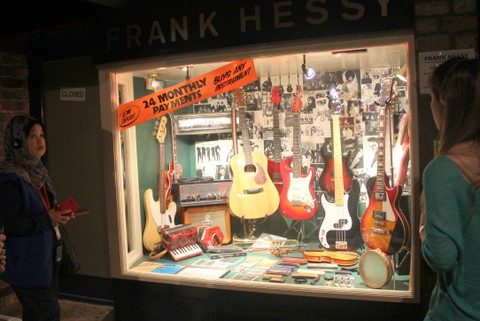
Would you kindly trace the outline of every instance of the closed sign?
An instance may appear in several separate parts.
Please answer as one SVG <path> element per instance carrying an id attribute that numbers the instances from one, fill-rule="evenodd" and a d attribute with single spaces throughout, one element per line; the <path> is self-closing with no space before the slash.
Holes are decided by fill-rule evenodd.
<path id="1" fill-rule="evenodd" d="M 63 101 L 85 101 L 86 99 L 86 88 L 60 88 L 60 100 Z"/>

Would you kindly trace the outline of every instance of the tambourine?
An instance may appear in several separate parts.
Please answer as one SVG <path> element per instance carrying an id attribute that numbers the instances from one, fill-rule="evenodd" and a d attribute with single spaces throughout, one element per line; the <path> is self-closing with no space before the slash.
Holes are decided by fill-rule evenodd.
<path id="1" fill-rule="evenodd" d="M 372 288 L 380 288 L 384 286 L 389 283 L 392 277 L 393 273 L 393 269 L 391 263 L 389 259 L 385 253 L 378 249 L 365 251 L 360 257 L 359 262 L 359 273 L 365 285 Z"/>

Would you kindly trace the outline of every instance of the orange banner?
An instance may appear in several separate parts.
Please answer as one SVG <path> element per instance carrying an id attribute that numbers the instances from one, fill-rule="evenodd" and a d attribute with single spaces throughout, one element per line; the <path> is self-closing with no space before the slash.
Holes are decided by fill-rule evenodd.
<path id="1" fill-rule="evenodd" d="M 175 85 L 161 90 L 128 103 L 120 105 L 117 109 L 117 114 L 119 129 L 124 130 L 131 127 L 172 112 L 213 96 L 238 88 L 256 80 L 257 78 L 254 64 L 252 59 L 246 59 L 233 62 L 210 72 Z"/>

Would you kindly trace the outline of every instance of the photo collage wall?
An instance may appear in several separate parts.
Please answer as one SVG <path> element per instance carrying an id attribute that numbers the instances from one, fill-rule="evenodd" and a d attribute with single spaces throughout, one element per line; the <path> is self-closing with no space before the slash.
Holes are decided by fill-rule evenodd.
<path id="1" fill-rule="evenodd" d="M 324 161 L 332 149 L 332 137 L 331 114 L 339 115 L 343 156 L 347 159 L 351 172 L 363 183 L 370 177 L 376 176 L 378 149 L 378 113 L 380 108 L 384 108 L 388 100 L 395 96 L 395 102 L 392 106 L 393 123 L 397 127 L 401 117 L 408 109 L 406 86 L 404 82 L 397 80 L 391 92 L 392 80 L 398 71 L 394 68 L 351 69 L 329 72 L 316 72 L 314 79 L 306 80 L 300 75 L 288 75 L 261 77 L 255 82 L 244 87 L 246 107 L 250 138 L 253 150 L 257 150 L 272 158 L 273 154 L 273 127 L 272 86 L 280 86 L 281 95 L 280 108 L 280 123 L 279 128 L 281 135 L 282 157 L 292 156 L 293 128 L 293 119 L 291 110 L 297 86 L 301 87 L 303 107 L 300 116 L 302 163 L 304 167 L 313 166 L 316 170 L 316 178 L 314 182 L 314 189 L 319 192 L 319 178 L 324 167 Z M 219 140 L 211 141 L 199 141 L 195 143 L 197 176 L 212 177 L 216 180 L 231 179 L 229 160 L 233 153 L 233 142 L 230 134 L 222 134 Z M 205 100 L 193 106 L 195 113 L 230 112 L 235 105 L 233 94 L 227 93 Z M 241 137 L 238 137 L 238 150 L 242 150 Z M 398 128 L 394 127 L 394 132 L 398 134 Z"/>

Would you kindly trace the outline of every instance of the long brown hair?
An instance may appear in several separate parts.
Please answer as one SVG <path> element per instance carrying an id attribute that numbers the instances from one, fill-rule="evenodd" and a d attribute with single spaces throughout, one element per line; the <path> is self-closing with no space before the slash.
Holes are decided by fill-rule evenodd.
<path id="1" fill-rule="evenodd" d="M 431 80 L 431 86 L 433 93 L 440 102 L 442 106 L 440 127 L 439 152 L 444 154 L 452 147 L 462 142 L 480 140 L 480 81 L 479 72 L 480 68 L 478 60 L 458 58 L 453 58 L 443 63 L 434 70 Z"/>

